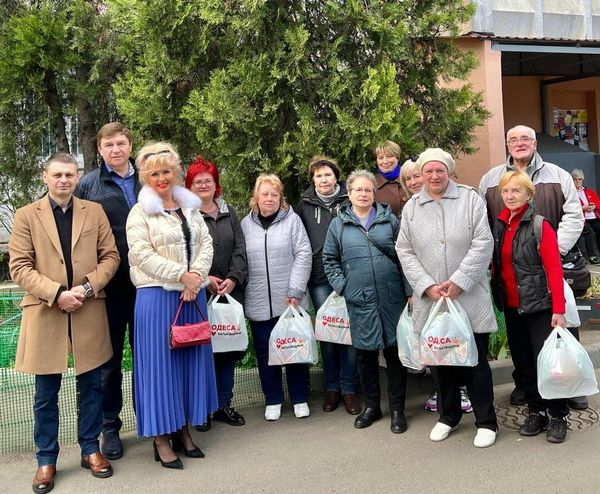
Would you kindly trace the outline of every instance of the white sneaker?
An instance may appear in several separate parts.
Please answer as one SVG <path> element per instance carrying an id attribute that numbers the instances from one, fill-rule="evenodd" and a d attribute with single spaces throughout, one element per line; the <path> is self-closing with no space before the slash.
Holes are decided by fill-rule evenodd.
<path id="1" fill-rule="evenodd" d="M 277 404 L 275 405 L 270 405 L 266 406 L 265 411 L 265 419 L 268 421 L 275 421 L 279 419 L 281 415 L 281 410 L 282 404 Z"/>
<path id="2" fill-rule="evenodd" d="M 309 416 L 310 414 L 310 410 L 308 405 L 305 401 L 305 403 L 295 404 L 293 407 L 296 418 L 304 418 Z"/>
<path id="3" fill-rule="evenodd" d="M 433 428 L 430 433 L 430 440 L 435 442 L 439 442 L 444 440 L 448 437 L 449 433 L 457 429 L 458 425 L 454 427 L 449 426 L 438 421 Z"/>
<path id="4" fill-rule="evenodd" d="M 496 439 L 497 432 L 486 428 L 477 428 L 477 434 L 474 440 L 474 446 L 480 448 L 485 448 L 490 446 L 494 444 Z"/>

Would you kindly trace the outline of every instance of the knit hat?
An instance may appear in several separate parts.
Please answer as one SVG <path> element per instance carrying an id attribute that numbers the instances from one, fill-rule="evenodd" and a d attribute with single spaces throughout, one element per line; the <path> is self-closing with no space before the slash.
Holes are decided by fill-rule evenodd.
<path id="1" fill-rule="evenodd" d="M 438 161 L 444 164 L 447 168 L 449 174 L 452 175 L 454 171 L 455 167 L 455 162 L 451 155 L 447 152 L 439 148 L 428 148 L 420 154 L 417 160 L 417 164 L 422 173 L 423 166 L 429 162 L 434 161 Z"/>

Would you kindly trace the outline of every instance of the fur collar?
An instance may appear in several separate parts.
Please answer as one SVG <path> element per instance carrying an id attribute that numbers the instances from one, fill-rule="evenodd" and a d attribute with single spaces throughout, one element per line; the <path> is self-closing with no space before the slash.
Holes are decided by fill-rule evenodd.
<path id="1" fill-rule="evenodd" d="M 163 212 L 164 208 L 162 200 L 152 188 L 146 185 L 141 190 L 138 197 L 138 200 L 144 212 L 149 215 L 157 215 Z M 173 189 L 173 198 L 181 208 L 188 208 L 199 209 L 201 204 L 200 200 L 195 194 L 183 187 L 179 186 L 175 186 Z"/>

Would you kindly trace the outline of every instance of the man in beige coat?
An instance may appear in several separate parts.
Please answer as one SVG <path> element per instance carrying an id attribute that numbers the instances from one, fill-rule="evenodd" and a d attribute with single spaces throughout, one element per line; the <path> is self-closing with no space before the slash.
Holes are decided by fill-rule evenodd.
<path id="1" fill-rule="evenodd" d="M 81 466 L 91 470 L 92 475 L 102 478 L 112 476 L 112 467 L 99 451 L 98 436 L 102 427 L 102 395 L 100 366 L 112 356 L 104 298 L 103 288 L 113 276 L 119 264 L 119 256 L 108 220 L 100 205 L 72 197 L 79 177 L 76 160 L 70 154 L 58 153 L 47 159 L 42 178 L 49 192 L 41 199 L 18 210 L 15 215 L 9 248 L 11 276 L 26 292 L 21 304 L 23 312 L 15 366 L 16 370 L 35 375 L 34 420 L 34 436 L 38 466 L 32 487 L 35 493 L 48 493 L 53 487 L 59 450 L 58 439 L 59 416 L 58 397 L 62 375 L 66 371 L 69 353 L 73 354 L 79 392 L 78 440 L 81 448 Z"/>

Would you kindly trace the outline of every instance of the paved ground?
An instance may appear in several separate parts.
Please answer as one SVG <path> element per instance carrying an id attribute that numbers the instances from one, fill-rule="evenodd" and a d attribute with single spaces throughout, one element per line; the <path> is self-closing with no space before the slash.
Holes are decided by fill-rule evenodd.
<path id="1" fill-rule="evenodd" d="M 496 445 L 483 451 L 472 446 L 475 431 L 472 414 L 465 416 L 458 430 L 443 443 L 431 443 L 427 437 L 437 415 L 423 410 L 422 405 L 429 391 L 428 380 L 414 377 L 410 379 L 407 407 L 409 430 L 403 435 L 390 433 L 388 416 L 364 431 L 352 428 L 353 418 L 340 409 L 332 413 L 320 412 L 319 403 L 311 403 L 313 414 L 309 419 L 296 420 L 288 406 L 279 422 L 267 423 L 262 417 L 262 409 L 243 410 L 248 422 L 246 427 L 236 428 L 218 424 L 208 433 L 194 433 L 195 438 L 207 455 L 205 459 L 184 459 L 184 471 L 168 471 L 153 461 L 151 443 L 148 439 L 139 440 L 131 433 L 125 436 L 126 457 L 113 463 L 116 474 L 110 479 L 95 479 L 78 465 L 78 451 L 74 445 L 63 447 L 54 493 L 184 492 L 223 493 L 237 492 L 294 493 L 304 492 L 335 493 L 374 492 L 439 493 L 597 493 L 600 474 L 600 426 L 589 423 L 584 430 L 570 432 L 565 443 L 557 445 L 548 443 L 543 435 L 524 439 L 513 429 L 502 425 Z M 31 492 L 30 483 L 35 467 L 33 454 L 3 455 L 0 467 L 0 492 L 12 493 Z M 496 403 L 500 409 L 510 408 L 507 403 L 512 386 L 506 383 L 496 387 Z M 586 412 L 597 420 L 596 410 L 600 410 L 600 396 L 596 395 L 589 400 L 593 410 Z"/>

